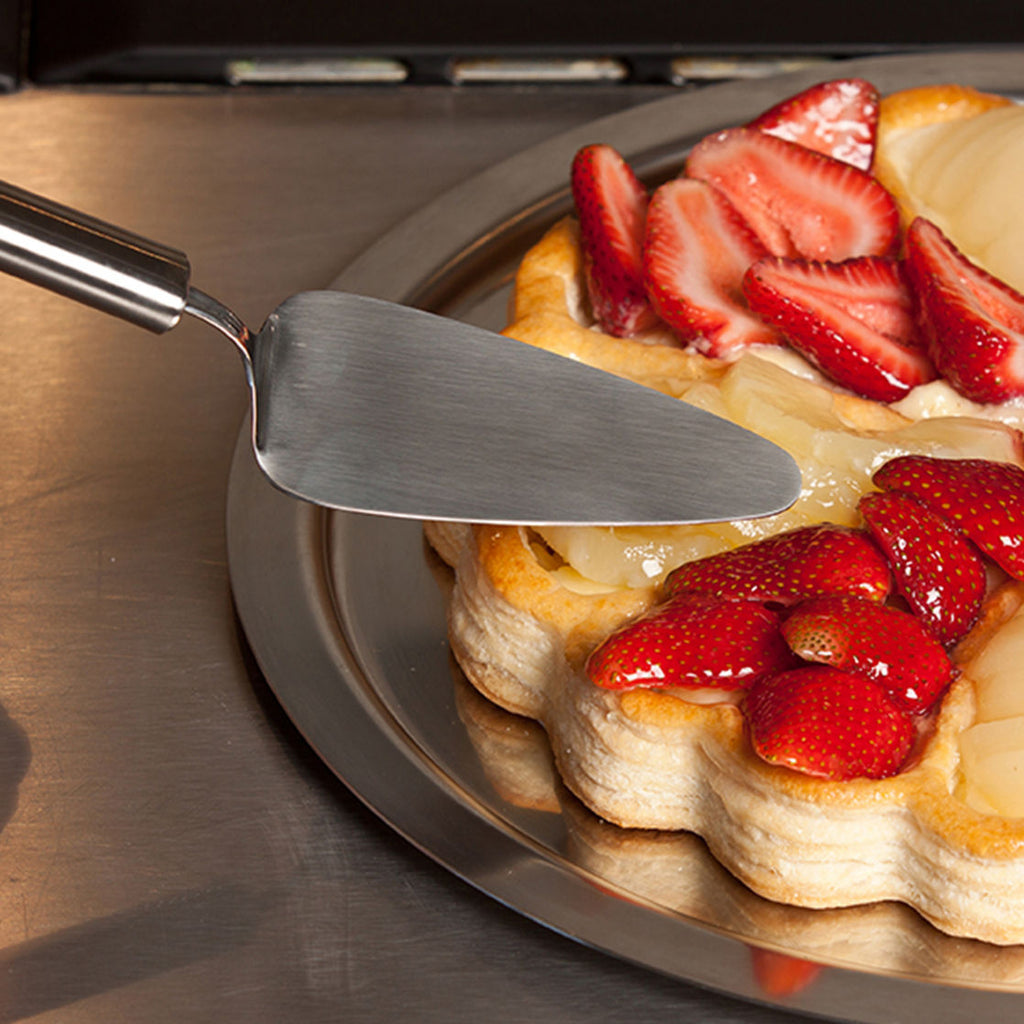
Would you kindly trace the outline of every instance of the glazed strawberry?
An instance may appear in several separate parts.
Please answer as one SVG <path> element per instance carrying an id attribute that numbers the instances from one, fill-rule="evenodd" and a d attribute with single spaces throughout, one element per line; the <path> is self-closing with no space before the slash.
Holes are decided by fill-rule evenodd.
<path id="1" fill-rule="evenodd" d="M 895 706 L 877 684 L 864 677 L 827 666 L 807 666 L 767 677 L 753 684 L 745 697 L 745 712 L 754 751 L 768 763 L 784 766 L 814 776 L 841 781 L 862 777 L 879 779 L 896 774 L 906 761 L 916 733 L 912 718 Z"/>
<path id="2" fill-rule="evenodd" d="M 956 671 L 943 646 L 917 617 L 898 608 L 854 597 L 830 596 L 811 599 L 797 605 L 783 623 L 782 632 L 794 653 L 806 661 L 824 664 L 869 678 L 879 685 L 896 706 L 912 714 L 923 713 L 931 707 L 956 676 Z"/>
<path id="3" fill-rule="evenodd" d="M 872 536 L 889 560 L 896 587 L 913 611 L 944 646 L 952 646 L 968 632 L 977 620 L 986 588 L 985 566 L 976 550 L 960 532 L 909 494 L 898 491 L 868 493 L 860 500 L 859 509 Z"/>
<path id="4" fill-rule="evenodd" d="M 918 302 L 921 327 L 937 369 L 959 393 L 978 403 L 996 404 L 1024 394 L 1024 296 L 968 260 L 934 223 L 919 217 L 911 224 L 906 237 L 906 272 Z"/>
<path id="5" fill-rule="evenodd" d="M 836 383 L 866 398 L 882 402 L 896 402 L 912 388 L 936 377 L 930 358 L 918 342 L 911 296 L 896 260 L 884 257 L 860 257 L 834 263 L 767 257 L 750 266 L 742 284 L 751 309 L 780 329 L 792 346 Z"/>
<path id="6" fill-rule="evenodd" d="M 685 166 L 687 175 L 707 181 L 724 192 L 773 255 L 835 262 L 862 255 L 890 255 L 897 241 L 898 215 L 895 200 L 871 175 L 853 166 L 753 128 L 733 128 L 706 137 L 693 148 Z"/>
<path id="7" fill-rule="evenodd" d="M 873 161 L 879 114 L 879 93 L 872 84 L 862 79 L 852 78 L 828 81 L 817 84 L 774 106 L 752 122 L 750 126 L 851 164 L 865 171 L 870 170 Z"/>
<path id="8" fill-rule="evenodd" d="M 596 685 L 614 690 L 638 687 L 669 687 L 737 689 L 766 674 L 794 665 L 795 659 L 780 632 L 778 614 L 753 601 L 726 601 L 699 594 L 682 596 L 610 636 L 592 653 L 587 664 L 587 674 Z"/>
<path id="9" fill-rule="evenodd" d="M 656 324 L 656 318 L 646 297 L 643 284 L 641 250 L 648 199 L 647 191 L 623 157 L 609 145 L 591 145 L 578 150 L 572 165 L 571 186 L 579 221 L 587 285 L 593 313 L 602 330 L 617 336 L 627 337 Z"/>
<path id="10" fill-rule="evenodd" d="M 912 496 L 967 536 L 986 554 L 1015 578 L 1024 580 L 1024 469 L 1006 462 L 990 462 L 985 459 L 939 459 L 924 455 L 903 455 L 886 463 L 872 478 L 877 486 L 887 491 L 901 491 Z"/>
<path id="11" fill-rule="evenodd" d="M 891 580 L 888 564 L 866 532 L 833 524 L 818 524 L 775 535 L 744 546 L 687 563 L 672 572 L 666 580 L 665 588 L 668 595 L 678 595 L 688 591 L 709 593 L 728 599 L 746 599 L 789 605 L 808 597 L 829 594 L 850 594 L 881 602 L 888 596 Z"/>
<path id="12" fill-rule="evenodd" d="M 700 180 L 679 178 L 662 185 L 652 197 L 648 213 L 644 246 L 645 286 L 654 309 L 682 339 L 710 357 L 731 357 L 753 343 L 779 343 L 779 335 L 748 310 L 741 286 L 746 267 L 767 252 L 754 233 L 723 195 Z"/>

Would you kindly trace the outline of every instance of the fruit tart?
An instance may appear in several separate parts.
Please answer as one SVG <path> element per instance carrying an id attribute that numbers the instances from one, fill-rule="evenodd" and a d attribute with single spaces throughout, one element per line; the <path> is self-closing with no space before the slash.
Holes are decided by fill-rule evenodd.
<path id="1" fill-rule="evenodd" d="M 944 932 L 1001 944 L 1024 943 L 1024 680 L 1015 678 L 1024 645 L 1024 303 L 1018 274 L 1024 216 L 1005 202 L 1007 175 L 1020 174 L 1024 111 L 1006 99 L 957 86 L 928 87 L 881 97 L 870 82 L 824 81 L 742 125 L 730 126 L 699 141 L 671 180 L 645 185 L 619 153 L 600 143 L 582 148 L 569 168 L 576 213 L 552 227 L 524 257 L 516 277 L 507 335 L 621 374 L 745 425 L 788 449 L 802 468 L 803 492 L 791 509 L 767 519 L 644 529 L 427 525 L 428 540 L 455 571 L 448 616 L 452 650 L 472 687 L 504 709 L 542 724 L 564 785 L 591 811 L 616 827 L 696 832 L 725 869 L 768 900 L 814 909 L 902 901 Z M 964 188 L 986 194 L 964 211 Z"/>

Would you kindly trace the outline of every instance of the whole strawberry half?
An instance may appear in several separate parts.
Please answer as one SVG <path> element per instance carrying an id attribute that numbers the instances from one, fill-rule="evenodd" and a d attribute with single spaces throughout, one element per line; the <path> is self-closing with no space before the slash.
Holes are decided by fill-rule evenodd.
<path id="1" fill-rule="evenodd" d="M 686 174 L 708 182 L 724 192 L 773 255 L 836 262 L 859 255 L 891 255 L 896 245 L 899 221 L 896 203 L 886 189 L 867 172 L 803 146 L 749 127 L 729 129 L 704 138 L 692 150 L 686 164 Z"/>
<path id="2" fill-rule="evenodd" d="M 948 647 L 959 641 L 977 621 L 986 589 L 986 575 L 984 565 L 977 551 L 961 532 L 909 494 L 898 491 L 884 491 L 864 495 L 859 504 L 859 509 L 869 531 L 890 562 L 896 587 L 918 618 L 929 628 L 940 643 Z"/>
<path id="3" fill-rule="evenodd" d="M 898 261 L 885 257 L 860 257 L 834 263 L 767 257 L 750 266 L 742 283 L 750 308 L 780 329 L 792 346 L 838 384 L 862 396 L 881 402 L 896 402 L 912 388 L 935 378 L 936 372 L 929 357 L 918 341 L 911 294 L 903 279 Z"/>
<path id="4" fill-rule="evenodd" d="M 942 375 L 961 394 L 975 402 L 997 404 L 1024 394 L 1024 296 L 970 261 L 931 221 L 919 217 L 908 227 L 906 241 L 906 272 L 917 299 L 921 328 L 932 358 Z"/>
<path id="5" fill-rule="evenodd" d="M 873 475 L 874 482 L 881 490 L 906 492 L 959 530 L 1013 577 L 1024 580 L 1024 470 L 1011 464 L 979 459 L 944 459 L 926 456 L 908 455 L 890 460 Z"/>
<path id="6" fill-rule="evenodd" d="M 955 678 L 956 670 L 940 641 L 913 615 L 894 607 L 854 597 L 830 596 L 806 600 L 795 607 L 782 625 L 783 635 L 794 652 L 803 660 L 827 665 L 872 679 L 897 706 L 913 715 L 928 711 Z"/>
<path id="7" fill-rule="evenodd" d="M 616 336 L 627 337 L 653 326 L 657 321 L 644 290 L 641 252 L 649 194 L 624 158 L 611 146 L 600 144 L 584 147 L 576 153 L 572 166 L 571 187 L 579 222 L 587 286 L 593 313 L 601 329 Z"/>
<path id="8" fill-rule="evenodd" d="M 904 766 L 913 744 L 916 729 L 910 716 L 896 707 L 879 686 L 865 677 L 826 666 L 806 666 L 767 677 L 752 685 L 745 698 L 745 713 L 754 750 L 763 760 L 821 778 L 842 781 L 863 777 L 877 779 L 894 775 Z"/>
<path id="9" fill-rule="evenodd" d="M 684 564 L 670 574 L 664 587 L 669 596 L 691 591 L 707 593 L 726 599 L 743 599 L 790 605 L 808 597 L 829 594 L 852 594 L 876 601 L 883 601 L 890 592 L 891 575 L 885 558 L 865 531 L 831 524 L 818 524 L 779 534 L 727 551 Z"/>
<path id="10" fill-rule="evenodd" d="M 880 98 L 878 91 L 870 82 L 857 78 L 831 80 L 819 83 L 777 104 L 751 122 L 750 126 L 853 165 L 867 172 L 872 166 L 877 135 Z"/>
<path id="11" fill-rule="evenodd" d="M 743 275 L 749 265 L 767 252 L 763 245 L 725 196 L 700 180 L 680 178 L 666 183 L 656 190 L 649 206 L 643 253 L 645 288 L 655 310 L 680 338 L 710 357 L 730 358 L 751 344 L 781 342 L 778 333 L 749 311 L 742 290 Z"/>
<path id="12" fill-rule="evenodd" d="M 792 665 L 796 661 L 780 632 L 778 614 L 753 601 L 724 601 L 705 595 L 684 595 L 611 635 L 589 657 L 586 668 L 588 676 L 597 686 L 618 690 L 640 687 L 668 687 L 738 689 L 767 674 Z"/>

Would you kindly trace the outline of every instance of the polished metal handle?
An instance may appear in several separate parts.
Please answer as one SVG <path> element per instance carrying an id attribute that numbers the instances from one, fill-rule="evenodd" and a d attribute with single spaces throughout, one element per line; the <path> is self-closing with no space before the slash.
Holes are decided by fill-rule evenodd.
<path id="1" fill-rule="evenodd" d="M 188 299 L 190 270 L 187 255 L 0 181 L 0 270 L 1 270 L 160 334 L 177 325 Z"/>

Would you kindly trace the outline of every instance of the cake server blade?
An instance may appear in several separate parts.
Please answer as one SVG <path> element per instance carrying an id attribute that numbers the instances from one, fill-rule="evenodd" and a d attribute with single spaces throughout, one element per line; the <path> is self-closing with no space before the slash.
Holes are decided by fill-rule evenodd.
<path id="1" fill-rule="evenodd" d="M 253 404 L 253 447 L 258 464 L 276 487 L 305 500 L 338 509 L 409 518 L 527 524 L 663 524 L 752 518 L 780 512 L 798 498 L 801 474 L 788 453 L 748 430 L 666 395 L 498 334 L 402 305 L 335 291 L 301 292 L 282 303 L 254 333 L 227 307 L 189 284 L 190 268 L 185 254 L 0 182 L 0 269 L 159 333 L 174 327 L 185 312 L 215 327 L 234 342 L 242 356 Z"/>

